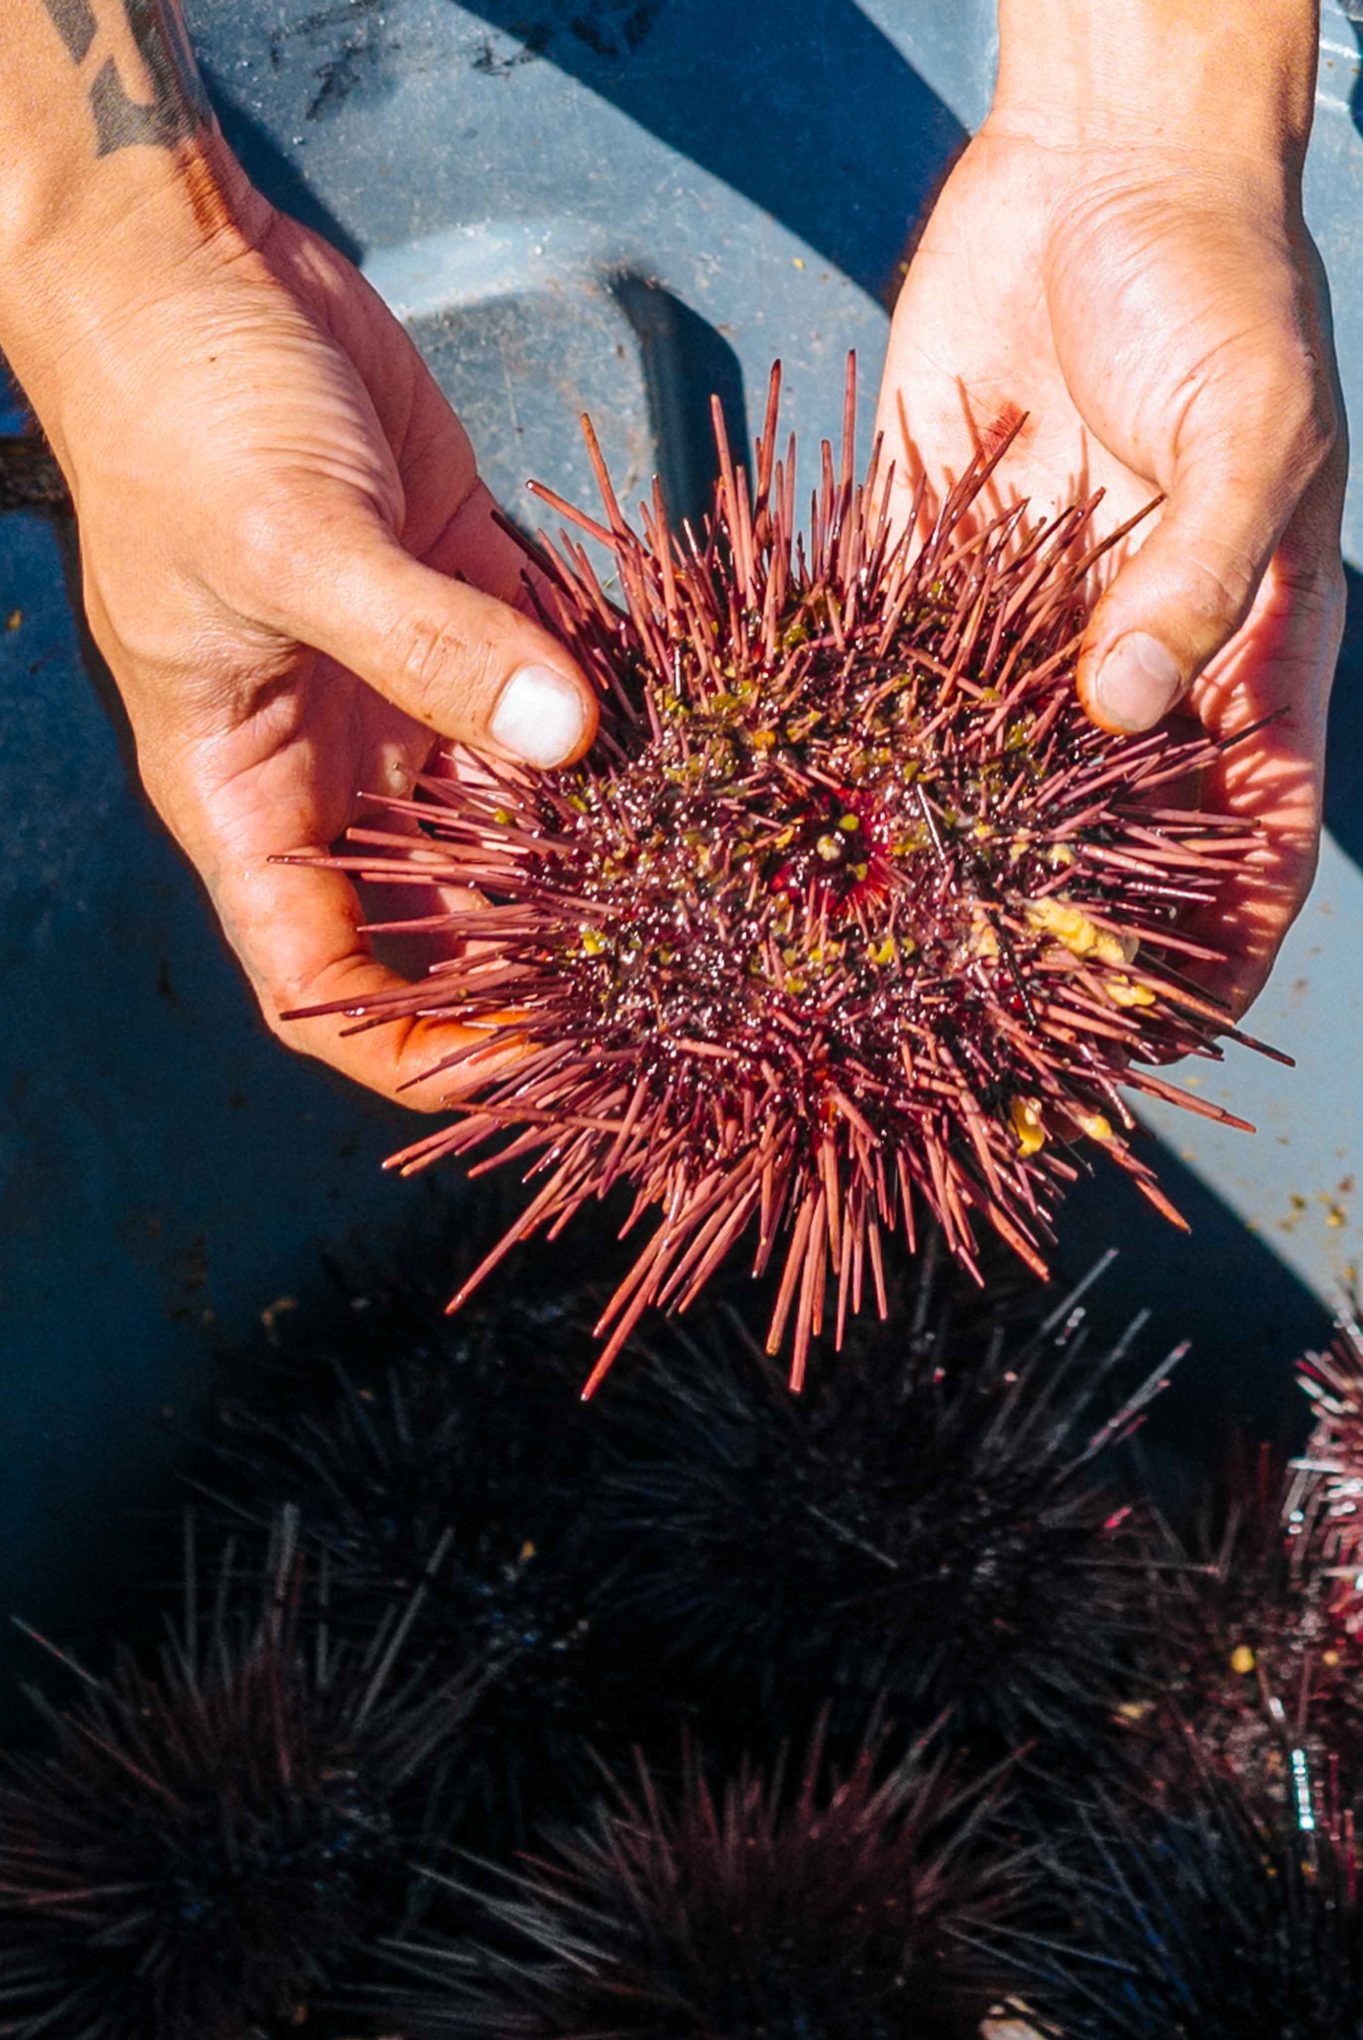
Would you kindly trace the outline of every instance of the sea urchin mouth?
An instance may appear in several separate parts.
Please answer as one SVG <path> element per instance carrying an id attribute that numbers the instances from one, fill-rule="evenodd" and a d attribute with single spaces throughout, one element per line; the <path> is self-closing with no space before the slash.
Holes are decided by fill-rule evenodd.
<path id="1" fill-rule="evenodd" d="M 954 1254 L 975 1270 L 977 1226 L 992 1227 L 1040 1275 L 1056 1202 L 1092 1147 L 1102 1148 L 1164 1212 L 1178 1218 L 1127 1139 L 1133 1125 L 1119 1082 L 1230 1119 L 1131 1063 L 1216 1053 L 1229 1020 L 1185 975 L 1212 953 L 1180 924 L 1206 906 L 1256 839 L 1242 820 L 1175 806 L 1173 787 L 1219 755 L 1208 739 L 1111 737 L 1087 721 L 1072 684 L 1091 566 L 1115 539 L 1085 550 L 1095 497 L 1041 523 L 987 506 L 999 449 L 975 459 L 920 542 L 891 528 L 879 445 L 863 482 L 853 476 L 851 374 L 841 467 L 825 442 L 807 537 L 796 534 L 794 444 L 777 460 L 777 372 L 751 481 L 733 462 L 716 406 L 721 475 L 705 527 L 672 531 L 656 484 L 637 533 L 627 525 L 587 425 L 608 522 L 601 525 L 539 488 L 541 499 L 612 552 L 623 606 L 610 602 L 577 539 L 541 553 L 543 613 L 603 695 L 603 734 L 584 764 L 547 775 L 495 764 L 471 778 L 423 779 L 412 801 L 379 804 L 420 837 L 361 827 L 338 865 L 364 876 L 476 888 L 484 904 L 438 916 L 438 933 L 463 948 L 411 989 L 352 1012 L 363 1027 L 415 1015 L 455 1018 L 480 1030 L 478 1043 L 443 1062 L 458 1119 L 393 1158 L 405 1173 L 504 1140 L 494 1160 L 523 1162 L 536 1192 L 512 1231 L 460 1292 L 459 1303 L 513 1242 L 552 1229 L 621 1182 L 635 1195 L 627 1227 L 655 1208 L 662 1217 L 603 1317 L 599 1379 L 648 1306 L 685 1307 L 745 1232 L 756 1232 L 755 1273 L 783 1260 L 768 1346 L 791 1346 L 795 1386 L 832 1297 L 838 1334 L 869 1288 L 884 1312 L 883 1241 L 899 1229 L 913 1251 L 922 1213 L 938 1221 Z"/>

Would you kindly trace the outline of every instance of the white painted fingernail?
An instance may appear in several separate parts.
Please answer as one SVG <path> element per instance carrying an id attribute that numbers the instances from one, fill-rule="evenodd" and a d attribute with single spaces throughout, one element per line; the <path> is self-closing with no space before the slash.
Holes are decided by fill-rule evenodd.
<path id="1" fill-rule="evenodd" d="M 1094 701 L 1104 720 L 1115 728 L 1134 733 L 1151 729 L 1174 707 L 1182 690 L 1182 676 L 1173 655 L 1160 641 L 1145 632 L 1131 632 L 1119 639 L 1104 658 L 1095 676 Z"/>
<path id="2" fill-rule="evenodd" d="M 497 703 L 489 728 L 497 744 L 528 764 L 544 769 L 563 764 L 579 746 L 586 723 L 586 707 L 579 689 L 564 676 L 546 667 L 528 666 L 518 670 L 505 687 Z"/>

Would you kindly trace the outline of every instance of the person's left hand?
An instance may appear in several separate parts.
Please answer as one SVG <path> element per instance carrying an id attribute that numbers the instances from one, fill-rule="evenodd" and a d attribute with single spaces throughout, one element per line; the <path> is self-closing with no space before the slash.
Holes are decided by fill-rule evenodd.
<path id="1" fill-rule="evenodd" d="M 1148 729 L 1184 696 L 1211 736 L 1226 739 L 1268 716 L 1267 726 L 1232 749 L 1203 786 L 1205 805 L 1250 818 L 1264 830 L 1263 848 L 1226 890 L 1211 934 L 1229 956 L 1205 981 L 1238 1015 L 1258 992 L 1313 878 L 1321 819 L 1326 708 L 1344 617 L 1339 536 L 1346 453 L 1319 265 L 1282 164 L 1172 149 L 1162 136 L 1147 145 L 1055 144 L 1044 130 L 995 111 L 949 178 L 913 258 L 894 319 L 879 417 L 903 515 L 917 474 L 959 476 L 981 443 L 1026 416 L 995 478 L 1004 501 L 1027 497 L 1040 518 L 1098 487 L 1105 491 L 1094 532 L 1112 531 L 1163 492 L 1167 500 L 1096 606 L 1080 655 L 1079 692 L 1093 719 L 1111 729 Z"/>

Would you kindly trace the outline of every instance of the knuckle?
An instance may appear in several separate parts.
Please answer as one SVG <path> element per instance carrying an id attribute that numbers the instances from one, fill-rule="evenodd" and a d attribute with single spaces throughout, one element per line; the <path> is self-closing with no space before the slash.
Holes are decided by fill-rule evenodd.
<path id="1" fill-rule="evenodd" d="M 466 722 L 476 718 L 479 704 L 488 700 L 493 676 L 492 651 L 486 643 L 469 637 L 453 620 L 426 615 L 402 618 L 391 633 L 388 658 L 394 672 L 402 676 L 407 710 L 433 728 L 444 730 L 453 718 Z"/>
<path id="2" fill-rule="evenodd" d="M 257 986 L 257 998 L 262 1016 L 272 1036 L 282 1044 L 297 1049 L 301 1047 L 296 1023 L 291 1025 L 284 1017 L 296 1003 L 284 987 L 269 987 Z"/>
<path id="3" fill-rule="evenodd" d="M 273 1032 L 282 1039 L 292 1039 L 297 1046 L 300 1022 L 295 1016 L 302 1010 L 340 994 L 330 981 L 330 974 L 313 969 L 281 973 L 277 968 L 256 982 L 256 989 L 262 1008 Z"/>
<path id="4" fill-rule="evenodd" d="M 1341 424 L 1332 392 L 1318 381 L 1299 382 L 1284 396 L 1280 424 L 1286 465 L 1303 487 L 1322 470 L 1341 443 Z"/>
<path id="5" fill-rule="evenodd" d="M 1190 548 L 1184 559 L 1185 600 L 1191 617 L 1215 631 L 1243 620 L 1250 608 L 1259 582 L 1258 562 L 1246 551 L 1229 543 L 1213 542 L 1205 538 Z"/>
<path id="6" fill-rule="evenodd" d="M 1278 567 L 1280 584 L 1296 615 L 1313 619 L 1322 632 L 1331 634 L 1342 631 L 1348 596 L 1348 581 L 1340 553 L 1313 549 L 1305 553 L 1286 551 Z"/>
<path id="7" fill-rule="evenodd" d="M 297 517 L 289 514 L 282 505 L 266 497 L 242 509 L 235 520 L 232 534 L 231 563 L 233 578 L 238 587 L 248 592 L 253 609 L 277 604 L 297 580 Z"/>
<path id="8" fill-rule="evenodd" d="M 331 1032 L 323 1018 L 300 1018 L 310 1007 L 330 1002 L 331 992 L 320 987 L 316 973 L 253 978 L 254 988 L 262 1016 L 272 1036 L 284 1046 L 295 1052 L 329 1059 L 322 1045 Z"/>
<path id="9" fill-rule="evenodd" d="M 1304 333 L 1287 342 L 1275 358 L 1273 374 L 1266 378 L 1259 409 L 1268 429 L 1268 440 L 1283 468 L 1303 487 L 1320 471 L 1343 443 L 1343 422 L 1332 378 L 1318 346 Z"/>

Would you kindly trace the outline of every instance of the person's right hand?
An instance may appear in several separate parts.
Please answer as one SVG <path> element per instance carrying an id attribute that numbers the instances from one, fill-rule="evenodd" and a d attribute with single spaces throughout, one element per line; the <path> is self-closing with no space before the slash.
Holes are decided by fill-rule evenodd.
<path id="1" fill-rule="evenodd" d="M 466 1039 L 456 1026 L 415 1020 L 348 1034 L 344 1018 L 283 1023 L 291 1008 L 370 1000 L 401 982 L 370 954 L 357 895 L 343 874 L 274 860 L 327 853 L 368 793 L 407 795 L 439 736 L 545 767 L 577 759 L 593 739 L 597 713 L 594 693 L 557 640 L 516 607 L 525 555 L 498 525 L 465 434 L 404 331 L 354 269 L 326 243 L 241 190 L 231 223 L 161 270 L 140 217 L 120 223 L 129 251 L 105 248 L 73 311 L 53 303 L 50 340 L 24 370 L 25 387 L 65 469 L 77 510 L 88 621 L 125 700 L 148 793 L 205 881 L 226 934 L 249 973 L 267 1021 L 281 1036 L 376 1090 L 422 1107 L 440 1104 L 449 1080 L 403 1089 Z"/>

